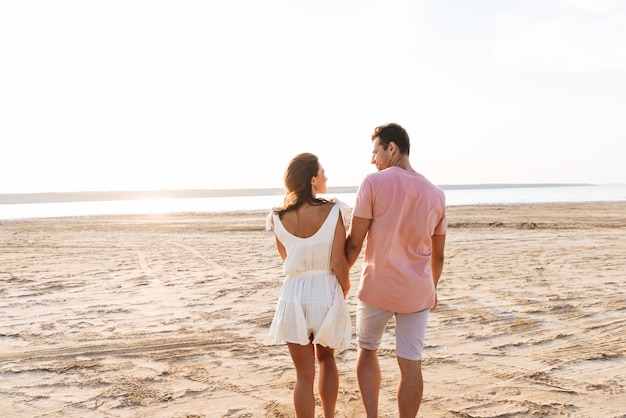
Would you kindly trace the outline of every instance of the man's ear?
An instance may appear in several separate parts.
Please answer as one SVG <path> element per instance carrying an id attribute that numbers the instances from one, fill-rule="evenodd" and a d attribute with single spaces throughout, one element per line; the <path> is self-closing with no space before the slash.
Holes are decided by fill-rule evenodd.
<path id="1" fill-rule="evenodd" d="M 388 145 L 389 150 L 392 154 L 396 149 L 397 151 L 397 146 L 394 141 L 390 141 Z"/>

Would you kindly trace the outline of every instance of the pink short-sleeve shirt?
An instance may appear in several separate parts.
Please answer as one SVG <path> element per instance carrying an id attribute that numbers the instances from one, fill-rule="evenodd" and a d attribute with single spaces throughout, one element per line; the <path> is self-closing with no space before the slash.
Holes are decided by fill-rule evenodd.
<path id="1" fill-rule="evenodd" d="M 368 175 L 359 188 L 354 209 L 353 216 L 372 220 L 366 239 L 362 273 L 358 295 L 363 302 L 381 309 L 401 313 L 417 312 L 431 307 L 435 299 L 435 291 L 430 260 L 432 251 L 431 236 L 436 235 L 446 235 L 447 229 L 444 193 L 421 174 L 396 167 L 390 168 Z"/>

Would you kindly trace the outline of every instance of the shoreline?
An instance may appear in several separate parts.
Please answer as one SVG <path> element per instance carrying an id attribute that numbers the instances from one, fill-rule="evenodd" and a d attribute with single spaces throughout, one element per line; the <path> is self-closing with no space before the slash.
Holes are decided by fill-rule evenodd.
<path id="1" fill-rule="evenodd" d="M 562 227 L 566 226 L 575 227 L 587 226 L 626 227 L 626 216 L 621 215 L 626 212 L 626 201 L 592 201 L 586 202 L 522 203 L 454 205 L 447 206 L 448 228 L 516 227 L 521 228 Z M 253 230 L 255 220 L 265 228 L 265 218 L 270 210 L 234 210 L 210 212 L 204 211 L 122 214 L 108 214 L 22 218 L 8 219 L 0 219 L 0 226 L 10 224 L 25 223 L 86 222 L 140 221 L 153 222 L 174 222 L 178 219 L 193 219 L 210 223 L 210 219 L 221 218 L 222 230 L 241 230 L 241 221 Z M 348 221 L 353 209 L 349 208 L 347 213 Z M 525 212 L 533 213 L 523 220 Z M 511 221 L 511 217 L 520 218 L 516 221 Z M 593 211 L 591 218 L 587 211 Z"/>
<path id="2" fill-rule="evenodd" d="M 90 417 L 293 417 L 292 392 L 295 375 L 286 347 L 263 345 L 283 277 L 272 234 L 264 230 L 266 210 L 240 213 L 181 213 L 149 215 L 116 215 L 0 221 L 0 313 L 4 318 L 0 339 L 0 415 L 29 418 L 49 416 Z M 621 416 L 626 409 L 626 376 L 621 372 L 626 356 L 626 278 L 624 274 L 626 239 L 626 202 L 449 206 L 445 266 L 438 291 L 439 304 L 429 317 L 423 363 L 425 390 L 419 417 L 568 416 Z M 354 334 L 350 346 L 336 354 L 340 377 L 337 418 L 364 416 L 354 369 L 357 349 Z M 395 386 L 398 376 L 392 323 L 385 333 L 379 354 L 383 378 L 380 400 L 380 418 L 396 417 Z M 352 288 L 347 300 L 354 321 L 360 266 L 360 259 L 351 270 Z"/>
<path id="3" fill-rule="evenodd" d="M 223 197 L 161 198 L 156 197 L 141 199 L 86 201 L 10 204 L 0 204 L 0 220 L 25 219 L 39 219 L 65 217 L 119 215 L 130 214 L 199 213 L 215 214 L 232 212 L 243 213 L 254 211 L 264 211 L 282 203 L 282 194 L 267 194 L 259 196 L 232 195 Z M 450 209 L 459 206 L 480 205 L 484 206 L 493 205 L 499 206 L 520 204 L 593 203 L 626 202 L 626 185 L 570 186 L 536 186 L 531 188 L 492 188 L 447 190 L 446 195 L 447 205 Z M 345 193 L 346 188 L 337 188 L 322 197 L 336 197 L 350 206 L 355 204 L 356 192 Z"/>

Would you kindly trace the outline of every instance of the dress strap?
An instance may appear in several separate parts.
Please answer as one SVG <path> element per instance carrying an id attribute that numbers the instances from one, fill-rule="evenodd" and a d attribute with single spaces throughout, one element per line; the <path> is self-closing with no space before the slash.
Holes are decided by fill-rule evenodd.
<path id="1" fill-rule="evenodd" d="M 266 220 L 266 231 L 273 231 L 272 218 L 274 214 L 274 210 L 271 210 L 266 217 L 265 222 Z"/>

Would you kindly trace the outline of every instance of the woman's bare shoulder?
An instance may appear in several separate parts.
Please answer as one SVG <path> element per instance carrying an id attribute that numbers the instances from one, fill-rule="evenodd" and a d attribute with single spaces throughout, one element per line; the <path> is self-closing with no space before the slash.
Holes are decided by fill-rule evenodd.
<path id="1" fill-rule="evenodd" d="M 325 202 L 322 204 L 317 206 L 318 209 L 321 215 L 326 216 L 332 210 L 335 205 L 335 203 L 330 201 L 326 202 Z"/>

